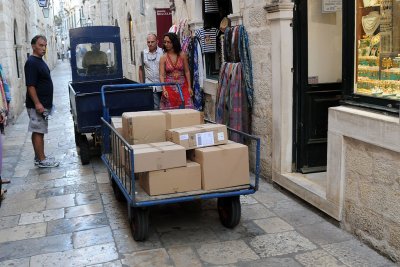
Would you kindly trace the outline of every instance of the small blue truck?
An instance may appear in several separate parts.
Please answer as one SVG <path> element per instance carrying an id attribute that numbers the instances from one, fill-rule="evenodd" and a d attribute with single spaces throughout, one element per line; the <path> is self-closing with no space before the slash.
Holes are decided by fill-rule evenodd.
<path id="1" fill-rule="evenodd" d="M 99 148 L 101 141 L 102 112 L 101 89 L 102 85 L 122 85 L 135 84 L 136 82 L 123 77 L 120 30 L 117 26 L 92 26 L 72 29 L 69 32 L 70 40 L 72 80 L 69 84 L 69 89 L 70 105 L 74 123 L 75 140 L 78 147 L 82 164 L 88 164 L 90 161 L 90 155 L 97 151 L 101 152 Z M 151 87 L 133 88 L 123 88 L 123 86 L 107 92 L 107 104 L 110 116 L 121 116 L 122 113 L 128 111 L 141 111 L 153 109 L 153 96 Z M 92 135 L 92 138 L 88 138 L 88 135 Z"/>

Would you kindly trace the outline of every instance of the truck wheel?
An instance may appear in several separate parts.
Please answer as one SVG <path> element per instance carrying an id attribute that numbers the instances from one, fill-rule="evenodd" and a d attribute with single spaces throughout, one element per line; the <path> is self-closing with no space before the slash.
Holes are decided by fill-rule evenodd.
<path id="1" fill-rule="evenodd" d="M 115 180 L 111 178 L 111 184 L 113 189 L 114 195 L 117 201 L 120 202 L 125 202 L 126 200 L 124 195 L 118 185 L 115 181 Z"/>
<path id="2" fill-rule="evenodd" d="M 233 228 L 238 225 L 240 221 L 241 213 L 241 207 L 240 200 L 239 196 L 233 196 L 235 197 L 218 198 L 218 202 L 217 202 L 219 217 L 222 224 L 223 225 L 228 228 Z"/>
<path id="3" fill-rule="evenodd" d="M 85 134 L 81 134 L 83 135 L 80 135 L 79 144 L 80 152 L 80 156 L 82 165 L 86 165 L 89 164 L 90 160 L 90 149 L 89 142 Z"/>
<path id="4" fill-rule="evenodd" d="M 77 129 L 77 127 L 74 123 L 74 131 L 75 143 L 78 147 L 79 146 L 80 138 L 80 134 Z"/>
<path id="5" fill-rule="evenodd" d="M 132 208 L 132 217 L 130 220 L 130 226 L 132 234 L 133 237 L 135 241 L 143 241 L 147 239 L 149 230 L 149 210 L 144 208 Z"/>

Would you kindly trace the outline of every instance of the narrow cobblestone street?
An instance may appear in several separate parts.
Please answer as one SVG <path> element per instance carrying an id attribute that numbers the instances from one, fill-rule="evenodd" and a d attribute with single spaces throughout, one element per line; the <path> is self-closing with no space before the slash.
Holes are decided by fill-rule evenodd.
<path id="1" fill-rule="evenodd" d="M 90 165 L 81 166 L 74 140 L 73 123 L 69 109 L 68 82 L 70 78 L 69 64 L 65 61 L 59 63 L 52 73 L 55 90 L 55 105 L 57 110 L 49 124 L 50 130 L 45 140 L 46 153 L 61 161 L 59 168 L 45 169 L 36 168 L 33 163 L 34 155 L 27 127 L 28 119 L 25 111 L 15 123 L 6 128 L 2 177 L 11 179 L 11 184 L 4 186 L 8 191 L 0 209 L 0 266 L 150 266 L 255 266 L 392 266 L 396 265 L 333 224 L 320 212 L 264 181 L 261 182 L 260 190 L 254 195 L 242 197 L 242 220 L 234 230 L 224 228 L 219 221 L 215 200 L 162 206 L 150 210 L 150 236 L 147 242 L 133 242 L 128 222 L 127 207 L 115 200 L 106 169 L 100 158 L 92 158 Z"/>

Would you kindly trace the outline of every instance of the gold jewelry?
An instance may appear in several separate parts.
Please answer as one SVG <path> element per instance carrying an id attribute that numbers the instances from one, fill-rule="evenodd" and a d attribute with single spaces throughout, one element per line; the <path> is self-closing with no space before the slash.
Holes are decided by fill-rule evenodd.
<path id="1" fill-rule="evenodd" d="M 380 15 L 378 11 L 372 11 L 367 15 L 362 17 L 361 21 L 364 32 L 369 36 L 373 35 L 373 34 L 379 26 L 380 24 Z"/>

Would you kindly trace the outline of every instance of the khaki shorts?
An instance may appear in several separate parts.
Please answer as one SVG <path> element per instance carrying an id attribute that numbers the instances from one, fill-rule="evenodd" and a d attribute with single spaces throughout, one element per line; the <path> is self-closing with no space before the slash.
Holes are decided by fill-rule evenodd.
<path id="1" fill-rule="evenodd" d="M 44 119 L 42 115 L 36 112 L 37 111 L 33 108 L 27 108 L 28 115 L 30 120 L 29 121 L 28 131 L 32 132 L 45 134 L 48 133 L 48 121 Z"/>

